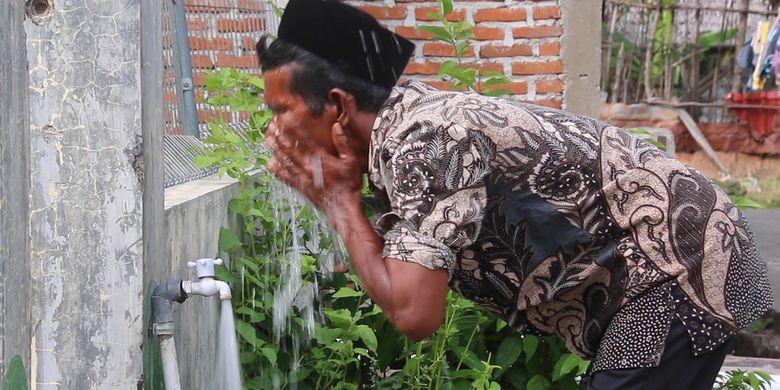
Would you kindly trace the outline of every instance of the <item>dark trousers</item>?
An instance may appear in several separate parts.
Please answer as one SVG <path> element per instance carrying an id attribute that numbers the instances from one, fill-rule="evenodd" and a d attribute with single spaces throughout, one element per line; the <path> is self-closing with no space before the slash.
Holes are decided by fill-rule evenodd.
<path id="1" fill-rule="evenodd" d="M 711 390 L 726 356 L 731 349 L 733 337 L 714 351 L 698 356 L 693 355 L 689 338 L 686 329 L 676 317 L 672 323 L 669 334 L 665 342 L 665 349 L 658 367 L 628 369 L 606 370 L 593 373 L 583 384 L 583 388 L 590 390 Z"/>

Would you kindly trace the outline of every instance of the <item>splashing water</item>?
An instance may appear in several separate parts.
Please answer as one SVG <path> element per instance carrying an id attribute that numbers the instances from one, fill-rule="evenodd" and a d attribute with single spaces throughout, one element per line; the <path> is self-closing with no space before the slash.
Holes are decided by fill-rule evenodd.
<path id="1" fill-rule="evenodd" d="M 272 193 L 271 203 L 281 207 L 274 210 L 274 216 L 287 223 L 291 244 L 289 248 L 276 248 L 280 258 L 278 262 L 280 284 L 274 292 L 273 317 L 273 329 L 275 338 L 282 348 L 287 348 L 294 357 L 290 375 L 294 375 L 298 368 L 298 359 L 301 347 L 305 347 L 313 336 L 316 320 L 322 317 L 319 304 L 319 294 L 318 277 L 314 277 L 311 282 L 305 280 L 302 269 L 304 264 L 302 253 L 316 254 L 318 266 L 319 275 L 326 278 L 331 276 L 336 263 L 342 261 L 344 252 L 343 245 L 339 239 L 334 239 L 335 248 L 320 248 L 320 239 L 331 233 L 324 217 L 315 212 L 318 218 L 307 228 L 308 237 L 304 240 L 304 231 L 298 218 L 305 204 L 296 192 L 289 187 L 280 184 Z M 292 331 L 291 318 L 295 309 L 303 321 L 305 334 L 300 335 Z M 280 342 L 283 336 L 291 336 L 291 345 Z M 272 378 L 274 386 L 278 388 L 279 378 Z M 280 223 L 278 227 L 283 228 L 284 223 Z"/>
<path id="2" fill-rule="evenodd" d="M 216 372 L 222 376 L 216 380 L 220 383 L 218 388 L 226 390 L 242 390 L 242 382 L 236 334 L 232 305 L 230 300 L 222 300 L 221 304 L 220 321 L 218 331 L 219 338 L 217 347 Z"/>

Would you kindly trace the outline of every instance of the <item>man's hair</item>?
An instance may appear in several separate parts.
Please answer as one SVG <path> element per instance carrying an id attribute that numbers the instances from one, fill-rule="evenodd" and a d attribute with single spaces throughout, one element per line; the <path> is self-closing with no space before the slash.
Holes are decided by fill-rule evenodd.
<path id="1" fill-rule="evenodd" d="M 360 78 L 348 75 L 335 65 L 294 44 L 276 38 L 267 48 L 265 35 L 257 43 L 256 47 L 262 70 L 264 72 L 286 65 L 291 65 L 291 90 L 304 98 L 309 109 L 316 116 L 321 115 L 328 100 L 328 92 L 334 88 L 340 88 L 354 96 L 359 110 L 369 112 L 377 112 L 392 92 L 388 89 L 374 84 Z"/>

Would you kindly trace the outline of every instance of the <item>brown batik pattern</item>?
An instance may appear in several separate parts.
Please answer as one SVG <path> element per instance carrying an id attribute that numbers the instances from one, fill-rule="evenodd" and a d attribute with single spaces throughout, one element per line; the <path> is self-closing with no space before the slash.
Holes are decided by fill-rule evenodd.
<path id="1" fill-rule="evenodd" d="M 642 314 L 658 312 L 656 305 L 674 305 L 674 311 L 688 328 L 696 353 L 713 349 L 736 329 L 748 325 L 772 304 L 765 266 L 756 253 L 750 232 L 742 215 L 724 193 L 697 172 L 669 158 L 648 143 L 601 122 L 552 109 L 469 94 L 438 91 L 418 82 L 397 87 L 375 121 L 369 167 L 372 183 L 387 195 L 390 208 L 376 221 L 385 238 L 385 256 L 451 272 L 451 288 L 500 316 L 517 330 L 559 335 L 572 351 L 585 358 L 597 357 L 601 368 L 621 368 L 658 364 L 647 357 L 660 356 L 663 338 L 637 342 L 628 352 L 603 337 L 619 340 L 627 326 L 640 333 L 643 325 L 668 330 L 667 318 Z M 623 322 L 610 324 L 615 315 Z"/>

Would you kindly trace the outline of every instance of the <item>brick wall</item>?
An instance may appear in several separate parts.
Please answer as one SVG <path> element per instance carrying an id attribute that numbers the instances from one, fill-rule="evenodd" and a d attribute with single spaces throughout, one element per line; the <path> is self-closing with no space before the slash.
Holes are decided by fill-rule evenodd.
<path id="1" fill-rule="evenodd" d="M 486 71 L 499 71 L 513 81 L 500 87 L 512 91 L 516 99 L 557 108 L 562 106 L 564 85 L 560 38 L 563 32 L 560 0 L 489 0 L 485 1 L 457 0 L 449 20 L 466 20 L 474 25 L 475 38 L 466 63 Z M 204 97 L 203 82 L 205 78 L 205 70 L 232 67 L 251 72 L 260 72 L 254 50 L 255 41 L 266 31 L 275 31 L 264 0 L 185 0 L 190 40 L 192 65 L 194 69 L 193 80 L 196 86 L 198 99 Z M 368 12 L 388 28 L 413 41 L 417 46 L 415 56 L 405 70 L 406 77 L 422 80 L 442 89 L 451 88 L 436 75 L 441 62 L 452 58 L 453 53 L 445 43 L 430 41 L 430 36 L 417 30 L 417 26 L 438 24 L 428 13 L 438 10 L 438 2 L 422 0 L 388 0 L 380 1 L 348 0 L 347 2 Z M 199 119 L 201 123 L 213 118 L 217 113 L 199 105 Z M 175 93 L 168 91 L 164 97 L 167 106 L 175 103 Z M 166 119 L 175 124 L 174 112 L 166 108 Z M 173 73 L 168 69 L 165 80 L 173 82 Z M 173 36 L 165 36 L 164 47 L 168 47 Z M 180 132 L 178 126 L 171 125 L 170 132 Z"/>
<path id="2" fill-rule="evenodd" d="M 472 42 L 472 48 L 466 61 L 470 65 L 486 70 L 503 72 L 513 83 L 501 87 L 511 90 L 517 99 L 557 108 L 562 106 L 564 83 L 560 39 L 562 32 L 560 0 L 527 1 L 507 0 L 481 1 L 456 0 L 449 20 L 466 20 L 474 25 L 475 38 Z M 387 27 L 417 44 L 415 56 L 404 73 L 409 77 L 423 80 L 439 88 L 450 88 L 436 76 L 440 63 L 452 57 L 452 52 L 445 43 L 431 41 L 428 34 L 421 32 L 415 28 L 422 25 L 437 25 L 436 21 L 428 16 L 429 12 L 438 10 L 438 2 L 419 0 L 351 1 L 349 3 L 364 10 L 380 20 Z"/>

